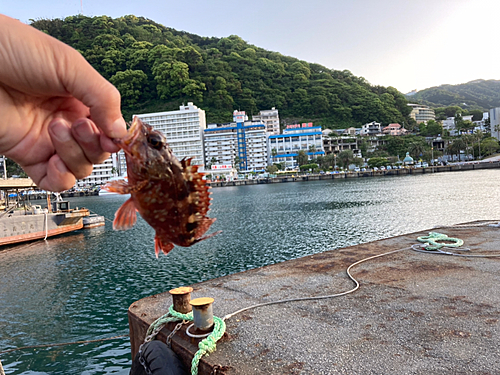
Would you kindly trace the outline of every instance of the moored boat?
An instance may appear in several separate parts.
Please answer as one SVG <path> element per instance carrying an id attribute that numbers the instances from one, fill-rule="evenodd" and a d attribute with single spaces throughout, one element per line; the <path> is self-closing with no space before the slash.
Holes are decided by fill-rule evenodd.
<path id="1" fill-rule="evenodd" d="M 90 215 L 89 209 L 79 208 L 71 209 L 69 202 L 61 200 L 57 195 L 57 200 L 51 203 L 49 197 L 47 200 L 47 207 L 43 208 L 39 205 L 32 205 L 24 201 L 19 200 L 20 194 L 17 194 L 16 200 L 9 199 L 9 192 L 27 188 L 25 181 L 10 180 L 12 181 L 2 181 L 0 188 L 5 198 L 4 209 L 0 214 L 0 246 L 5 245 L 41 239 L 45 239 L 49 237 L 78 230 L 83 228 L 83 218 Z"/>
<path id="2" fill-rule="evenodd" d="M 83 217 L 83 228 L 85 229 L 89 229 L 104 226 L 105 224 L 105 220 L 104 216 L 96 215 L 97 214 L 92 214 L 89 216 Z"/>

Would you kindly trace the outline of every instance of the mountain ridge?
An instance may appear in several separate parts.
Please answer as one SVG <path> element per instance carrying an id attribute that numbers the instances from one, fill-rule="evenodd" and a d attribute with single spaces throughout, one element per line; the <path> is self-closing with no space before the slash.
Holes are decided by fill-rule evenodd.
<path id="1" fill-rule="evenodd" d="M 355 126 L 374 121 L 386 124 L 398 122 L 404 125 L 409 121 L 409 110 L 405 96 L 393 87 L 373 86 L 361 77 L 357 77 L 347 70 L 336 70 L 271 51 L 249 44 L 236 35 L 221 38 L 215 37 L 205 37 L 167 27 L 145 18 L 131 15 L 115 18 L 104 16 L 89 17 L 78 15 L 60 19 L 32 21 L 31 25 L 74 47 L 93 65 L 95 69 L 116 86 L 122 95 L 122 109 L 127 119 L 135 113 L 156 112 L 176 109 L 184 102 L 191 101 L 199 107 L 206 110 L 208 122 L 226 122 L 232 120 L 232 110 L 237 109 L 245 110 L 249 115 L 259 114 L 259 110 L 277 108 L 284 123 L 312 121 L 328 128 Z"/>
<path id="2" fill-rule="evenodd" d="M 465 83 L 453 85 L 449 84 L 444 84 L 428 88 L 417 92 L 411 95 L 405 94 L 408 100 L 417 102 L 428 105 L 435 108 L 438 107 L 459 106 L 470 110 L 474 109 L 485 110 L 500 106 L 500 80 L 493 80 L 477 79 Z"/>

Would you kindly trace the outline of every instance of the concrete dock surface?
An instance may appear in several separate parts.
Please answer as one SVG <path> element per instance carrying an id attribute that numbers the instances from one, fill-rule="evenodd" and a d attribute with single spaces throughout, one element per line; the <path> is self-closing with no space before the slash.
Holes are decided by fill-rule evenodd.
<path id="1" fill-rule="evenodd" d="M 214 315 L 221 317 L 251 305 L 286 299 L 337 294 L 352 289 L 356 284 L 346 275 L 346 269 L 352 264 L 365 258 L 397 250 L 402 250 L 360 263 L 351 269 L 352 276 L 360 282 L 360 288 L 351 294 L 326 299 L 290 302 L 260 307 L 242 312 L 226 320 L 226 333 L 217 345 L 217 350 L 200 361 L 199 374 L 399 374 L 500 374 L 500 258 L 490 256 L 500 254 L 500 228 L 486 225 L 492 222 L 476 222 L 454 227 L 438 228 L 317 254 L 192 285 L 192 298 L 211 297 L 215 299 L 213 306 Z M 170 294 L 166 292 L 136 301 L 128 310 L 133 357 L 144 339 L 146 330 L 153 321 L 165 313 L 172 303 Z M 458 254 L 487 255 L 491 257 L 465 257 L 419 252 L 410 249 L 418 236 L 427 235 L 431 231 L 462 239 L 469 251 L 448 250 Z M 186 325 L 173 336 L 172 347 L 186 363 L 188 368 L 200 340 L 188 337 L 185 333 Z M 175 325 L 170 322 L 156 338 L 165 340 Z"/>

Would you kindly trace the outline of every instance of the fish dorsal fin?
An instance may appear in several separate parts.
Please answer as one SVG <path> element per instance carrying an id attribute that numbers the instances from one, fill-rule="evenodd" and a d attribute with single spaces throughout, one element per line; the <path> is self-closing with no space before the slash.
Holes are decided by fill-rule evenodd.
<path id="1" fill-rule="evenodd" d="M 137 220 L 136 208 L 133 200 L 130 197 L 117 211 L 115 214 L 115 218 L 113 222 L 113 230 L 125 230 L 129 229 L 133 227 Z"/>

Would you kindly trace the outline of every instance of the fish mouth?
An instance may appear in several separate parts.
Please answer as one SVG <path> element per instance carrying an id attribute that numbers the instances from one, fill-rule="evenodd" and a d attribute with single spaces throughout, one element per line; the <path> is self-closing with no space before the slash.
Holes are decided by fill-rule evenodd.
<path id="1" fill-rule="evenodd" d="M 131 124 L 125 137 L 118 139 L 117 138 L 113 139 L 113 142 L 120 146 L 125 152 L 128 152 L 131 146 L 137 139 L 141 133 L 142 127 L 142 123 L 136 115 Z"/>

